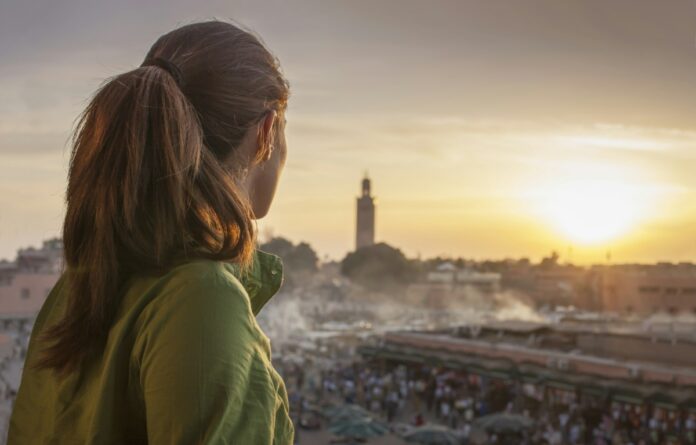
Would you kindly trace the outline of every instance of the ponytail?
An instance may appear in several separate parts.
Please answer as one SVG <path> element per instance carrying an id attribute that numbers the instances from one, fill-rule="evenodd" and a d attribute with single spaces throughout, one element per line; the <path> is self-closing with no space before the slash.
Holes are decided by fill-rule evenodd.
<path id="1" fill-rule="evenodd" d="M 245 269 L 250 267 L 255 240 L 252 212 L 234 179 L 204 142 L 204 132 L 199 115 L 172 75 L 158 66 L 144 66 L 108 79 L 97 91 L 79 119 L 74 133 L 66 198 L 67 206 L 63 232 L 67 293 L 62 321 L 41 331 L 41 341 L 51 342 L 34 365 L 34 369 L 51 368 L 62 374 L 74 370 L 84 358 L 101 350 L 118 309 L 124 286 L 133 274 L 160 274 L 176 264 L 195 258 L 236 261 Z"/>

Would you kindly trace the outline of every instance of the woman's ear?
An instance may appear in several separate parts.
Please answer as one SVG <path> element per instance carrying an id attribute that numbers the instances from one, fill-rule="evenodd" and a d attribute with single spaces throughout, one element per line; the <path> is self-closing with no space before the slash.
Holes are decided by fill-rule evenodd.
<path id="1" fill-rule="evenodd" d="M 263 159 L 265 162 L 271 158 L 273 138 L 275 137 L 274 131 L 275 125 L 275 121 L 277 117 L 277 112 L 274 110 L 270 110 L 265 116 L 261 123 L 257 144 L 257 150 L 266 151 L 266 153 Z"/>

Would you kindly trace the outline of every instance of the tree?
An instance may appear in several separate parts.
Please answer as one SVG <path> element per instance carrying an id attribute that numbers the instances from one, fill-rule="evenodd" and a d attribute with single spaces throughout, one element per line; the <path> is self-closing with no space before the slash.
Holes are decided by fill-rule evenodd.
<path id="1" fill-rule="evenodd" d="M 318 271 L 318 256 L 308 243 L 304 242 L 299 242 L 287 255 L 286 260 L 289 266 L 294 270 L 303 270 L 313 272 Z"/>
<path id="2" fill-rule="evenodd" d="M 294 248 L 293 243 L 287 239 L 282 237 L 274 237 L 259 246 L 260 249 L 277 255 L 283 258 L 290 254 Z"/>
<path id="3" fill-rule="evenodd" d="M 557 266 L 560 257 L 557 251 L 552 251 L 550 255 L 548 257 L 544 257 L 539 264 L 540 268 L 545 269 L 553 268 Z"/>
<path id="4" fill-rule="evenodd" d="M 316 253 L 308 243 L 302 242 L 296 245 L 287 239 L 282 237 L 275 237 L 264 243 L 259 246 L 260 249 L 277 255 L 282 259 L 284 271 L 284 289 L 291 289 L 295 287 L 295 277 L 300 273 L 315 273 L 318 269 L 318 257 Z"/>
<path id="5" fill-rule="evenodd" d="M 400 250 L 382 242 L 369 246 L 362 247 L 346 255 L 341 264 L 341 273 L 356 282 L 374 290 L 385 290 L 395 287 L 399 287 L 412 282 L 416 274 L 413 262 L 409 261 Z"/>

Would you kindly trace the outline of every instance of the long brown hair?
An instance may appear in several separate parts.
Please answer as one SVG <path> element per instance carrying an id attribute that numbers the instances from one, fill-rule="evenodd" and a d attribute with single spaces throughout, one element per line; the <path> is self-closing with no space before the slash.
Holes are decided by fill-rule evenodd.
<path id="1" fill-rule="evenodd" d="M 223 160 L 234 159 L 235 151 L 247 130 L 272 110 L 284 115 L 289 94 L 289 84 L 283 75 L 278 61 L 253 32 L 227 22 L 213 20 L 185 25 L 161 36 L 150 49 L 140 67 L 112 77 L 103 82 L 78 120 L 73 135 L 63 234 L 67 292 L 63 319 L 42 332 L 42 340 L 53 342 L 34 365 L 34 369 L 53 369 L 62 374 L 72 371 L 90 354 L 100 352 L 117 311 L 125 283 L 135 274 L 163 272 L 175 265 L 196 258 L 235 261 L 245 270 L 250 266 L 256 242 L 256 230 L 250 205 L 241 192 L 234 173 Z M 166 69 L 148 64 L 157 57 L 171 62 L 180 69 L 180 82 Z M 262 160 L 266 153 L 260 149 L 252 163 Z"/>

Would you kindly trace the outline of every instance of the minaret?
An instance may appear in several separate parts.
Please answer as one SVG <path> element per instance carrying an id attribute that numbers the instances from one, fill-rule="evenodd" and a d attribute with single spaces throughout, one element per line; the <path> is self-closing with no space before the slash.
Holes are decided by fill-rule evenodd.
<path id="1" fill-rule="evenodd" d="M 357 199 L 357 216 L 356 239 L 356 250 L 362 247 L 374 245 L 375 211 L 374 198 L 371 194 L 370 188 L 371 184 L 366 172 L 362 182 L 362 193 Z"/>

